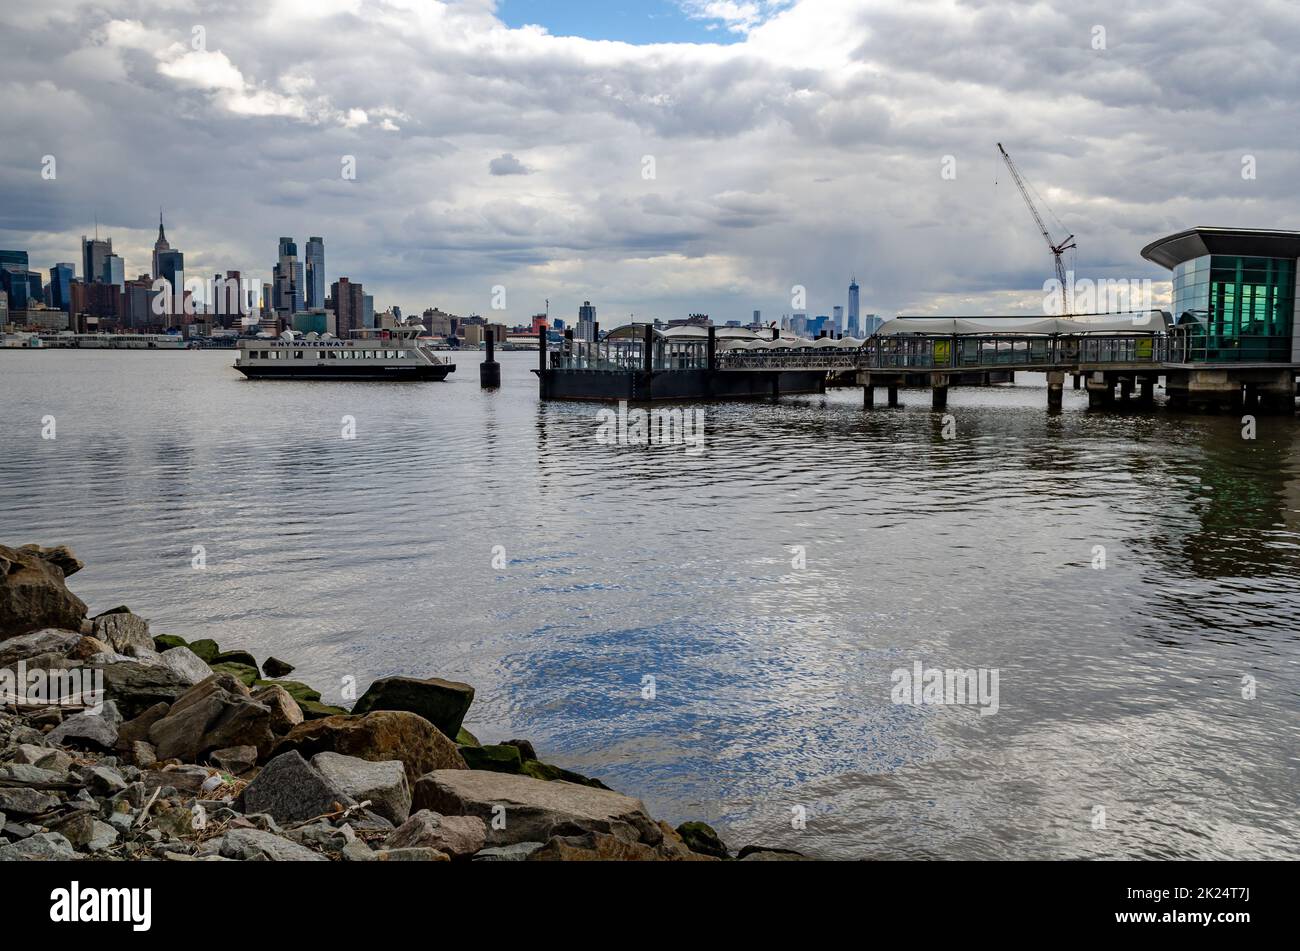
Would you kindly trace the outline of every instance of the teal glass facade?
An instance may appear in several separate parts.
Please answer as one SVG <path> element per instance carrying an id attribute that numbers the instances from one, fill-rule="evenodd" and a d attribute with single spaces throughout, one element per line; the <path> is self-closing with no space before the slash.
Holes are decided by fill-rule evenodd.
<path id="1" fill-rule="evenodd" d="M 1290 362 L 1291 356 L 1295 298 L 1296 259 L 1284 258 L 1207 254 L 1178 263 L 1173 269 L 1173 313 L 1175 320 L 1192 328 L 1192 360 L 1208 362 Z"/>

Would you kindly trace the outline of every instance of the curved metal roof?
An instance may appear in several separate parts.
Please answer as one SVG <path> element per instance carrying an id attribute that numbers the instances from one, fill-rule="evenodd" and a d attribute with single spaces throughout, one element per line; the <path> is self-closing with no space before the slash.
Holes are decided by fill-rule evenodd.
<path id="1" fill-rule="evenodd" d="M 1234 255 L 1255 257 L 1300 258 L 1300 232 L 1256 229 L 1238 229 L 1201 226 L 1161 238 L 1147 245 L 1141 252 L 1142 257 L 1171 270 L 1178 264 L 1208 254 Z"/>

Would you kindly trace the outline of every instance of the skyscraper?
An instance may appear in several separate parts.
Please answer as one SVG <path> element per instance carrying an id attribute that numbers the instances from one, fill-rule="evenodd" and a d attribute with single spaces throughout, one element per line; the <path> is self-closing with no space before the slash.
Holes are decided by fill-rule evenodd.
<path id="1" fill-rule="evenodd" d="M 843 333 L 843 307 L 839 305 L 834 305 L 831 319 L 826 328 L 829 335 L 834 336 Z"/>
<path id="2" fill-rule="evenodd" d="M 116 254 L 110 254 L 105 257 L 102 273 L 99 278 L 103 283 L 115 285 L 120 289 L 125 287 L 124 260 Z"/>
<path id="3" fill-rule="evenodd" d="M 184 256 L 180 250 L 168 250 L 158 253 L 158 265 L 161 272 L 155 277 L 164 279 L 168 282 L 170 289 L 170 298 L 166 303 L 166 313 L 176 317 L 184 313 L 183 307 L 185 274 L 184 273 Z M 175 320 L 169 325 L 176 325 Z"/>
<path id="4" fill-rule="evenodd" d="M 303 309 L 303 275 L 302 264 L 298 260 L 296 242 L 290 237 L 281 237 L 278 246 L 278 260 L 273 269 L 273 308 L 284 320 L 286 326 L 292 326 L 292 316 Z"/>
<path id="5" fill-rule="evenodd" d="M 69 263 L 60 263 L 50 268 L 51 305 L 55 310 L 67 311 L 71 303 L 71 283 L 75 276 L 75 264 Z"/>
<path id="6" fill-rule="evenodd" d="M 859 286 L 856 281 L 856 277 L 852 277 L 849 287 L 848 296 L 848 333 L 853 336 L 858 337 L 861 331 L 860 318 Z"/>
<path id="7" fill-rule="evenodd" d="M 163 222 L 162 211 L 160 207 L 159 226 L 158 236 L 153 249 L 152 266 L 152 275 L 156 279 L 162 276 L 160 265 L 160 254 L 170 250 L 170 246 L 165 236 Z"/>
<path id="8" fill-rule="evenodd" d="M 83 280 L 88 284 L 102 281 L 104 262 L 107 257 L 113 253 L 111 238 L 102 240 L 98 238 L 89 238 L 82 235 L 83 263 Z"/>
<path id="9" fill-rule="evenodd" d="M 585 301 L 579 310 L 578 322 L 575 337 L 575 339 L 591 343 L 594 339 L 595 333 L 596 308 L 589 301 Z"/>
<path id="10" fill-rule="evenodd" d="M 364 294 L 362 283 L 352 283 L 347 277 L 341 277 L 331 285 L 331 296 L 334 306 L 336 321 L 336 335 L 347 340 L 351 331 L 363 328 Z"/>
<path id="11" fill-rule="evenodd" d="M 374 300 L 373 295 L 365 294 L 362 299 L 363 303 L 362 318 L 362 327 L 371 328 L 375 328 Z"/>
<path id="12" fill-rule="evenodd" d="M 326 291 L 324 253 L 323 238 L 317 236 L 309 237 L 305 250 L 305 301 L 307 309 L 323 308 Z"/>

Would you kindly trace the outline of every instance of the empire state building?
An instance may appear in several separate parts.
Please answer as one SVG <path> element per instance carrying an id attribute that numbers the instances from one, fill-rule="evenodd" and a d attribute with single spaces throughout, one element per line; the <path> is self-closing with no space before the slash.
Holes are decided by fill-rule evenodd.
<path id="1" fill-rule="evenodd" d="M 170 246 L 165 236 L 163 222 L 162 212 L 160 208 L 160 217 L 158 237 L 153 247 L 152 268 L 153 277 L 156 279 L 162 275 L 160 264 L 160 254 L 170 250 Z"/>

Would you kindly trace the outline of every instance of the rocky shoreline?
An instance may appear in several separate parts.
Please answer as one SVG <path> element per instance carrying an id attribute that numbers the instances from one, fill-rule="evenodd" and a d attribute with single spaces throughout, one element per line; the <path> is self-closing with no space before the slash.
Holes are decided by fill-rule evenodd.
<path id="1" fill-rule="evenodd" d="M 651 817 L 640 800 L 611 790 L 599 781 L 543 762 L 526 739 L 484 746 L 461 725 L 475 695 L 471 685 L 435 678 L 388 677 L 375 681 L 349 710 L 324 704 L 318 691 L 290 678 L 293 666 L 272 656 L 261 662 L 245 651 L 221 649 L 217 641 L 151 633 L 147 621 L 124 606 L 92 617 L 64 580 L 84 566 L 67 547 L 0 546 L 0 861 L 56 860 L 489 861 L 760 861 L 804 859 L 796 853 L 752 845 L 733 853 L 707 824 L 691 821 L 675 828 Z"/>

